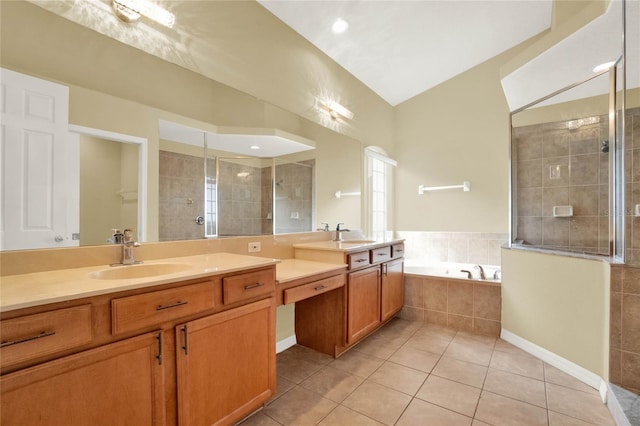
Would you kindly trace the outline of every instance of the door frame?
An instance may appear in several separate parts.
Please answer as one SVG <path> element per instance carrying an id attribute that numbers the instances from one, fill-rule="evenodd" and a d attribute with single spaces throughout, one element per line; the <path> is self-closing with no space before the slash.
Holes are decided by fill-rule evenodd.
<path id="1" fill-rule="evenodd" d="M 77 125 L 69 124 L 68 129 L 70 137 L 75 138 L 79 141 L 80 135 L 90 136 L 114 141 L 122 143 L 133 144 L 138 145 L 138 215 L 137 213 L 138 224 L 136 229 L 138 241 L 145 242 L 147 238 L 147 197 L 148 139 L 131 135 Z"/>

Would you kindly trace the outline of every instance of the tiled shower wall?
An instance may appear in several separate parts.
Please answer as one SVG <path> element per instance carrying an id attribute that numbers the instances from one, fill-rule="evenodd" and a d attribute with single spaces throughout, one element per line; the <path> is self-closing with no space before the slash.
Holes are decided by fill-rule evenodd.
<path id="1" fill-rule="evenodd" d="M 276 217 L 276 233 L 286 233 L 311 231 L 313 218 L 314 166 L 316 160 L 310 160 L 305 162 L 276 165 L 276 182 L 275 187 L 276 207 L 275 211 Z"/>
<path id="2" fill-rule="evenodd" d="M 204 166 L 202 157 L 191 156 L 165 151 L 159 151 L 159 241 L 166 241 L 194 239 L 204 237 L 204 226 L 196 224 L 195 218 L 198 214 L 204 216 L 204 192 L 203 188 L 204 176 Z"/>
<path id="3" fill-rule="evenodd" d="M 636 393 L 640 393 L 640 268 L 625 266 L 612 266 L 611 279 L 611 292 L 610 353 L 609 367 L 610 373 L 610 382 L 626 388 Z"/>
<path id="4" fill-rule="evenodd" d="M 527 244 L 550 248 L 608 254 L 608 154 L 601 151 L 601 143 L 609 139 L 607 116 L 600 116 L 598 123 L 584 125 L 576 129 L 569 129 L 566 122 L 547 123 L 521 127 L 514 129 L 514 139 L 517 158 L 517 238 Z M 553 206 L 573 206 L 573 217 L 553 217 Z"/>
<path id="5" fill-rule="evenodd" d="M 219 214 L 218 221 L 218 232 L 220 236 L 241 235 L 262 235 L 263 206 L 262 201 L 263 169 L 228 161 L 219 161 L 220 169 L 218 173 L 219 178 L 218 185 L 218 210 Z M 237 176 L 240 172 L 249 174 L 244 177 Z"/>
<path id="6" fill-rule="evenodd" d="M 405 239 L 405 259 L 409 262 L 415 263 L 430 264 L 441 262 L 469 263 L 500 266 L 501 246 L 507 243 L 509 238 L 507 233 L 454 232 L 429 232 L 407 231 L 397 231 L 395 234 L 397 238 Z"/>
<path id="7" fill-rule="evenodd" d="M 628 263 L 640 266 L 640 215 L 636 216 L 635 211 L 636 205 L 640 204 L 640 108 L 634 108 L 627 111 L 625 126 L 625 156 L 626 202 L 626 251 Z"/>

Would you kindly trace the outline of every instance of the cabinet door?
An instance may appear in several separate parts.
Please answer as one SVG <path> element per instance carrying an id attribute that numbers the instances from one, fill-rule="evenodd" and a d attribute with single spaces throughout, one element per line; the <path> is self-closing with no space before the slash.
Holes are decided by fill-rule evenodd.
<path id="1" fill-rule="evenodd" d="M 160 333 L 151 333 L 117 342 L 12 373 L 0 378 L 2 425 L 106 425 L 161 425 L 165 424 L 164 409 L 164 376 L 159 349 L 161 342 Z"/>
<path id="2" fill-rule="evenodd" d="M 359 271 L 350 273 L 348 277 L 348 344 L 352 344 L 376 328 L 380 323 L 380 266 L 375 266 Z"/>
<path id="3" fill-rule="evenodd" d="M 392 261 L 382 264 L 381 313 L 381 320 L 385 321 L 390 318 L 401 309 L 404 303 L 404 288 L 403 265 L 403 259 Z"/>
<path id="4" fill-rule="evenodd" d="M 257 409 L 275 393 L 275 298 L 269 298 L 183 324 L 176 327 L 178 402 L 179 425 L 198 425 L 231 424 Z"/>

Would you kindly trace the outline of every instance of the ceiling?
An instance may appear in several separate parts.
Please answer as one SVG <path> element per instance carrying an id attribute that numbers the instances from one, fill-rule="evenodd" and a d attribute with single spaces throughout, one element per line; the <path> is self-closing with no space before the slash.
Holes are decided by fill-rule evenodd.
<path id="1" fill-rule="evenodd" d="M 305 1 L 257 0 L 262 5 L 285 23 L 312 43 L 389 103 L 395 106 L 485 61 L 551 27 L 552 2 L 546 0 L 524 1 L 486 0 L 464 1 L 460 0 L 394 1 L 353 0 L 349 1 Z M 348 30 L 342 34 L 333 34 L 330 27 L 338 17 L 350 23 Z"/>

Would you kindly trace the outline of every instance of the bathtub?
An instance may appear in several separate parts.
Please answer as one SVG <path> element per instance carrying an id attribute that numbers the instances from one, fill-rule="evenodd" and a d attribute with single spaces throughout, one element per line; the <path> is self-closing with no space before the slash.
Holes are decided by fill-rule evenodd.
<path id="1" fill-rule="evenodd" d="M 482 265 L 488 279 L 482 280 L 473 264 L 461 263 L 447 263 L 425 264 L 408 260 L 405 263 L 405 290 L 404 305 L 400 315 L 404 319 L 432 323 L 469 332 L 497 337 L 501 331 L 501 280 L 493 278 L 496 271 L 501 269 L 497 266 Z M 472 271 L 473 279 L 467 279 L 467 273 L 460 270 Z"/>
<path id="2" fill-rule="evenodd" d="M 468 274 L 461 270 L 466 270 L 471 272 L 473 277 L 472 280 L 481 282 L 494 283 L 500 283 L 501 279 L 500 272 L 498 272 L 498 279 L 495 278 L 495 272 L 500 270 L 500 266 L 488 265 L 481 265 L 485 272 L 486 280 L 481 280 L 479 271 L 474 268 L 474 264 L 446 262 L 427 264 L 406 259 L 404 269 L 405 274 L 443 278 L 451 278 L 468 280 Z"/>

